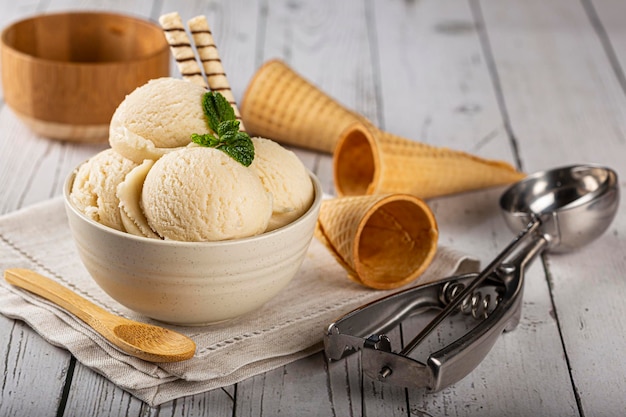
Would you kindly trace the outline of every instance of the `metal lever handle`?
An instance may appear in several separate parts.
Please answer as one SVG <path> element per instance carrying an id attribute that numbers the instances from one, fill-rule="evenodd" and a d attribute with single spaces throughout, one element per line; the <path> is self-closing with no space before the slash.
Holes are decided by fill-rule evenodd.
<path id="1" fill-rule="evenodd" d="M 400 354 L 404 356 L 409 354 L 412 351 L 448 316 L 468 297 L 481 285 L 483 281 L 499 267 L 503 262 L 527 237 L 532 235 L 542 224 L 538 219 L 529 224 L 525 230 L 515 239 L 477 276 L 473 279 L 471 283 L 430 322 L 421 332 L 404 347 Z M 383 374 L 381 374 L 382 378 L 388 371 L 382 370 Z"/>
<path id="2" fill-rule="evenodd" d="M 396 385 L 408 387 L 422 387 L 437 391 L 461 379 L 474 369 L 488 353 L 502 331 L 514 328 L 520 319 L 524 269 L 527 264 L 549 244 L 546 238 L 538 236 L 509 263 L 504 263 L 492 273 L 487 275 L 480 281 L 500 284 L 503 288 L 501 301 L 491 313 L 467 334 L 440 350 L 431 354 L 425 364 L 403 354 L 391 352 L 391 346 L 382 334 L 398 324 L 408 316 L 420 313 L 429 308 L 446 308 L 439 301 L 439 295 L 445 285 L 454 282 L 462 283 L 468 287 L 480 274 L 470 274 L 446 279 L 430 285 L 405 290 L 364 306 L 349 313 L 330 325 L 324 339 L 326 356 L 333 361 L 357 350 L 362 351 L 363 371 L 372 378 Z"/>
<path id="3" fill-rule="evenodd" d="M 534 241 L 521 257 L 525 262 L 516 261 L 511 264 L 504 264 L 494 273 L 505 284 L 502 299 L 494 311 L 467 334 L 440 350 L 431 354 L 425 364 L 400 353 L 370 349 L 363 349 L 362 354 L 364 371 L 369 377 L 395 385 L 427 388 L 432 391 L 438 391 L 460 380 L 472 371 L 484 358 L 492 348 L 500 334 L 505 330 L 512 330 L 520 320 L 524 272 L 527 263 L 547 246 L 547 240 L 541 238 Z M 380 372 L 389 368 L 389 373 L 383 377 Z"/>

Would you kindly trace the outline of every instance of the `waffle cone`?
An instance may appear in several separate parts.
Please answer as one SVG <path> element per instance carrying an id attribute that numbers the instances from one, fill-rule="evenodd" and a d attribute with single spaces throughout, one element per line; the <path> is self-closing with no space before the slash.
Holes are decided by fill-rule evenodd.
<path id="1" fill-rule="evenodd" d="M 346 130 L 338 142 L 333 159 L 335 188 L 339 196 L 370 194 L 408 193 L 424 199 L 512 183 L 523 178 L 525 174 L 517 171 L 509 164 L 503 161 L 483 159 L 467 153 L 446 148 L 435 147 L 403 138 L 380 130 L 368 123 L 357 123 Z"/>
<path id="2" fill-rule="evenodd" d="M 265 137 L 285 144 L 332 153 L 339 138 L 344 130 L 363 117 L 346 109 L 279 60 L 269 60 L 258 70 L 247 87 L 240 106 L 241 114 L 247 130 L 251 135 Z"/>
<path id="3" fill-rule="evenodd" d="M 414 196 L 406 194 L 360 196 L 342 197 L 323 201 L 321 208 L 315 233 L 316 237 L 327 247 L 337 260 L 347 271 L 350 278 L 368 287 L 379 289 L 390 289 L 399 287 L 412 281 L 421 275 L 431 263 L 437 249 L 438 229 L 434 215 L 425 202 Z"/>

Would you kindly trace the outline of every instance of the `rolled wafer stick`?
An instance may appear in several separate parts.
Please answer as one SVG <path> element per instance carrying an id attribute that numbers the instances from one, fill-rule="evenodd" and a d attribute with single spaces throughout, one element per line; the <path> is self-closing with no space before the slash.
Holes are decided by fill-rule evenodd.
<path id="1" fill-rule="evenodd" d="M 203 66 L 204 71 L 209 87 L 212 91 L 221 93 L 231 105 L 237 119 L 240 123 L 239 128 L 241 131 L 245 131 L 243 121 L 220 58 L 219 53 L 207 20 L 205 16 L 201 15 L 190 19 L 187 23 L 195 45 L 198 55 Z"/>
<path id="2" fill-rule="evenodd" d="M 390 289 L 399 287 L 417 279 L 430 264 L 437 250 L 438 234 L 438 227 L 432 211 L 424 201 L 414 196 L 405 194 L 389 194 L 346 197 L 323 200 L 314 234 L 326 247 L 347 272 L 349 278 L 363 285 L 377 289 Z"/>
<path id="3" fill-rule="evenodd" d="M 197 60 L 190 40 L 184 27 L 180 16 L 177 12 L 173 12 L 160 16 L 159 21 L 163 30 L 173 56 L 176 62 L 181 75 L 184 79 L 204 87 L 208 86 Z"/>

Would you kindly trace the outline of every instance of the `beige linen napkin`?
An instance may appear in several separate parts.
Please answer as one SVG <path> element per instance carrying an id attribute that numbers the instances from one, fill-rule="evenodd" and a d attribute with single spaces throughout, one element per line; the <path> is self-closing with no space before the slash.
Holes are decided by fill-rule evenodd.
<path id="1" fill-rule="evenodd" d="M 181 397 L 233 384 L 250 377 L 279 367 L 320 350 L 324 330 L 337 317 L 361 305 L 391 292 L 368 289 L 347 279 L 345 271 L 319 242 L 314 239 L 300 271 L 290 285 L 258 312 L 221 325 L 202 327 L 184 327 L 168 326 L 192 338 L 197 344 L 196 355 L 188 361 L 164 364 L 153 364 L 128 356 L 114 348 L 75 317 L 36 296 L 13 287 L 0 278 L 0 313 L 26 322 L 48 342 L 67 349 L 83 364 L 101 374 L 120 387 L 153 406 Z M 115 313 L 131 319 L 163 325 L 133 312 L 113 300 L 95 284 L 81 263 L 72 241 L 61 198 L 56 198 L 0 217 L 0 270 L 17 267 L 33 269 L 57 281 L 97 304 Z M 420 283 L 476 269 L 478 262 L 442 246 Z"/>

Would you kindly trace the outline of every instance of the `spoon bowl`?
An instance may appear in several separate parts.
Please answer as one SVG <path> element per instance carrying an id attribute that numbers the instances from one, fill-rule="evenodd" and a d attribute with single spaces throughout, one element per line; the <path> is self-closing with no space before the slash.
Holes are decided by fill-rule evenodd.
<path id="1" fill-rule="evenodd" d="M 15 286 L 25 289 L 46 299 L 62 307 L 82 320 L 120 350 L 135 357 L 151 362 L 174 362 L 186 360 L 194 356 L 196 347 L 195 343 L 187 337 L 170 329 L 134 321 L 112 314 L 52 280 L 30 270 L 17 268 L 6 270 L 4 276 L 6 281 Z"/>

